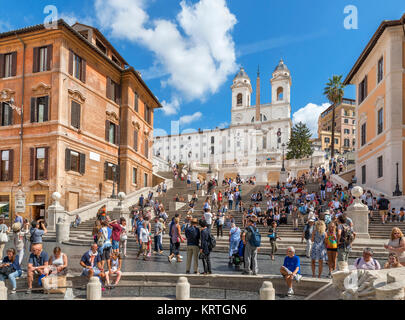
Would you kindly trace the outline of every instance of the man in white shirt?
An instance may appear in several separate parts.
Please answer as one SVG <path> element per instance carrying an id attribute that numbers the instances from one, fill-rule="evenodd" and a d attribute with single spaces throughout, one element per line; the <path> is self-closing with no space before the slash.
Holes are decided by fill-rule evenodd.
<path id="1" fill-rule="evenodd" d="M 216 190 L 214 190 L 211 197 L 212 207 L 213 209 L 215 205 L 219 210 L 219 208 L 217 202 L 217 195 L 215 191 Z"/>
<path id="2" fill-rule="evenodd" d="M 149 233 L 147 229 L 147 221 L 145 221 L 142 223 L 142 227 L 139 232 L 139 237 L 140 245 L 141 245 L 136 257 L 137 258 L 141 255 L 139 254 L 143 254 L 143 260 L 146 260 L 148 244 L 149 240 Z"/>
<path id="3" fill-rule="evenodd" d="M 232 207 L 234 198 L 234 194 L 231 192 L 229 192 L 228 197 L 229 210 L 232 210 Z"/>
<path id="4" fill-rule="evenodd" d="M 210 231 L 211 233 L 212 217 L 212 212 L 211 214 L 210 209 L 208 209 L 204 214 L 204 219 L 206 222 L 208 226 L 208 228 Z"/>

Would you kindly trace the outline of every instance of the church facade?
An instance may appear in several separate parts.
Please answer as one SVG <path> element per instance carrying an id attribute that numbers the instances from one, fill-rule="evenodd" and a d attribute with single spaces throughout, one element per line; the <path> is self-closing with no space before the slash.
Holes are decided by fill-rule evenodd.
<path id="1" fill-rule="evenodd" d="M 256 82 L 256 103 L 252 105 L 251 97 L 253 92 L 251 80 L 243 68 L 235 75 L 231 88 L 232 92 L 231 117 L 230 127 L 226 128 L 206 130 L 200 130 L 194 132 L 180 133 L 155 137 L 153 151 L 155 156 L 164 160 L 174 163 L 182 163 L 217 164 L 225 166 L 230 165 L 256 165 L 274 163 L 280 163 L 284 144 L 285 149 L 289 140 L 292 125 L 290 97 L 291 89 L 291 75 L 289 70 L 281 59 L 272 74 L 271 82 L 272 102 L 261 104 L 260 97 L 260 75 L 258 71 Z"/>

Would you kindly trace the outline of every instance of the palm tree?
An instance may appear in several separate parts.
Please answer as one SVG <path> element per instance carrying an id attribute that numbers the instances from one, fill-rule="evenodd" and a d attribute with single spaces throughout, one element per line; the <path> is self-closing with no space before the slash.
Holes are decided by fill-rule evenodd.
<path id="1" fill-rule="evenodd" d="M 342 82 L 342 75 L 338 76 L 333 74 L 333 77 L 329 79 L 324 90 L 324 94 L 328 99 L 332 105 L 332 127 L 331 158 L 335 157 L 334 156 L 335 146 L 335 137 L 334 133 L 335 129 L 335 107 L 339 106 L 342 102 L 344 94 L 344 90 L 345 86 Z"/>

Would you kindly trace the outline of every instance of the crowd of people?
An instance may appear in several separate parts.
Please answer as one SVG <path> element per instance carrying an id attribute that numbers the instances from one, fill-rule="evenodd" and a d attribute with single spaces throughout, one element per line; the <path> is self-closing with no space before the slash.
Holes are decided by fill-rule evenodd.
<path id="1" fill-rule="evenodd" d="M 168 234 L 170 246 L 167 256 L 168 263 L 183 262 L 180 249 L 186 249 L 186 273 L 212 274 L 211 253 L 216 246 L 216 239 L 228 239 L 228 264 L 246 275 L 257 275 L 259 271 L 257 256 L 262 244 L 260 229 L 266 228 L 270 246 L 270 259 L 274 262 L 278 247 L 280 226 L 291 221 L 295 231 L 302 229 L 301 242 L 306 242 L 305 256 L 311 260 L 312 277 L 322 278 L 324 263 L 328 266 L 327 278 L 331 276 L 340 262 L 348 264 L 353 242 L 356 237 L 352 220 L 346 214 L 347 207 L 354 201 L 349 188 L 333 184 L 322 168 L 316 168 L 309 173 L 273 186 L 269 184 L 245 197 L 247 203 L 242 202 L 242 190 L 246 184 L 255 184 L 254 177 L 244 180 L 239 177 L 225 179 L 221 190 L 216 179 L 209 180 L 197 179 L 196 189 L 207 188 L 201 211 L 194 208 L 200 199 L 194 191 L 185 217 L 178 211 L 170 220 L 163 203 L 156 199 L 168 190 L 164 183 L 157 187 L 156 193 L 150 192 L 145 198 L 142 194 L 137 204 L 131 208 L 131 222 L 125 219 L 111 220 L 104 205 L 99 209 L 92 233 L 94 242 L 81 258 L 82 276 L 87 277 L 98 276 L 104 288 L 119 284 L 122 274 L 122 260 L 127 257 L 127 242 L 131 236 L 138 244 L 135 256 L 146 261 L 151 260 L 152 255 L 163 255 L 163 235 Z M 27 273 L 28 294 L 31 290 L 34 277 L 40 286 L 51 275 L 66 276 L 69 257 L 56 246 L 51 257 L 43 250 L 42 238 L 47 232 L 44 220 L 34 221 L 30 224 L 17 214 L 11 228 L 5 224 L 4 218 L 0 216 L 0 254 L 1 258 L 9 236 L 13 238 L 13 247 L 8 249 L 0 265 L 0 282 L 8 278 L 13 287 L 11 294 L 16 291 L 16 278 L 21 277 L 23 270 Z M 366 190 L 360 199 L 369 206 L 371 219 L 373 210 L 379 210 L 383 223 L 404 221 L 405 210 L 401 208 L 398 213 L 382 195 L 377 198 Z M 389 254 L 388 260 L 382 268 L 405 266 L 405 238 L 399 227 L 393 227 L 389 242 L 384 246 Z M 288 289 L 288 295 L 294 294 L 293 283 L 301 280 L 300 258 L 293 247 L 289 245 L 280 272 L 285 279 Z M 380 269 L 381 265 L 373 256 L 373 250 L 365 247 L 362 257 L 358 257 L 352 267 L 359 269 Z M 29 249 L 30 254 L 26 270 L 21 267 L 25 249 Z M 319 183 L 319 190 L 308 189 L 308 179 Z M 77 215 L 71 227 L 78 227 L 82 221 Z M 191 176 L 186 175 L 186 185 L 190 185 Z M 174 167 L 173 174 L 178 180 L 178 170 Z M 178 193 L 174 201 L 183 200 Z M 237 225 L 237 216 L 241 221 L 241 227 Z M 203 269 L 199 272 L 199 259 Z"/>

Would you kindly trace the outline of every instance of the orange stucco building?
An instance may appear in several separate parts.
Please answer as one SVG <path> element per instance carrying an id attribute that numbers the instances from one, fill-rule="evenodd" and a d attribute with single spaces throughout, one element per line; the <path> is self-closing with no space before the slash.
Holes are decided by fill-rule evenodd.
<path id="1" fill-rule="evenodd" d="M 61 204 L 69 211 L 106 197 L 119 191 L 130 193 L 142 187 L 152 185 L 152 162 L 153 110 L 162 106 L 134 68 L 130 66 L 96 28 L 77 23 L 71 26 L 59 19 L 56 29 L 49 29 L 39 25 L 0 34 L 0 206 L 9 209 L 10 217 L 15 210 L 15 198 L 20 189 L 25 196 L 25 208 L 23 216 L 34 219 L 44 215 L 46 209 L 51 202 L 50 195 L 57 190 L 62 195 Z"/>
<path id="2" fill-rule="evenodd" d="M 391 196 L 395 191 L 397 175 L 397 162 L 398 164 L 398 183 L 402 192 L 405 179 L 405 66 L 405 15 L 399 20 L 383 21 L 352 68 L 344 83 L 356 85 L 357 91 L 356 120 L 357 124 L 356 151 L 356 175 L 358 179 L 358 184 L 366 188 L 385 193 Z"/>

